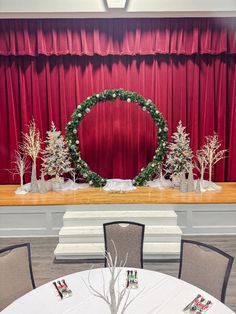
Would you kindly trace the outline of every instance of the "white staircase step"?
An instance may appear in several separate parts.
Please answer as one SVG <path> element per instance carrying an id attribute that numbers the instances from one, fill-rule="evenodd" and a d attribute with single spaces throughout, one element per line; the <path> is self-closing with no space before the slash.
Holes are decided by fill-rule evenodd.
<path id="1" fill-rule="evenodd" d="M 117 221 L 123 221 L 127 220 L 132 221 L 143 223 L 146 225 L 164 225 L 168 226 L 177 224 L 177 214 L 173 211 L 165 211 L 167 210 L 159 211 L 140 211 L 142 210 L 136 211 L 135 210 L 129 211 L 125 211 L 120 210 L 120 211 L 92 211 L 92 215 L 90 211 L 69 211 L 64 214 L 63 218 L 64 226 L 69 226 L 92 225 L 101 225 L 106 222 Z"/>
<path id="2" fill-rule="evenodd" d="M 54 252 L 55 258 L 58 260 L 64 260 L 89 259 L 104 258 L 104 243 L 83 243 L 69 244 L 59 243 L 56 248 Z M 153 259 L 174 258 L 178 258 L 180 250 L 180 243 L 144 243 L 144 259 Z"/>
<path id="3" fill-rule="evenodd" d="M 59 233 L 59 243 L 86 243 L 90 242 L 97 243 L 104 241 L 103 228 L 102 226 L 76 226 L 72 227 L 62 227 Z M 144 241 L 147 242 L 179 242 L 181 237 L 182 231 L 178 226 L 145 226 L 145 237 Z"/>

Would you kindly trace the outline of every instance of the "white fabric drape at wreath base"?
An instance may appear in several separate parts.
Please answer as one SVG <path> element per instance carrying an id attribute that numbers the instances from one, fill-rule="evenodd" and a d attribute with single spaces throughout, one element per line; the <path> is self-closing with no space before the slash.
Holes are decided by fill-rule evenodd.
<path id="1" fill-rule="evenodd" d="M 106 184 L 103 188 L 104 191 L 109 192 L 126 192 L 131 191 L 136 189 L 136 187 L 132 185 L 132 180 L 114 179 L 108 179 Z"/>

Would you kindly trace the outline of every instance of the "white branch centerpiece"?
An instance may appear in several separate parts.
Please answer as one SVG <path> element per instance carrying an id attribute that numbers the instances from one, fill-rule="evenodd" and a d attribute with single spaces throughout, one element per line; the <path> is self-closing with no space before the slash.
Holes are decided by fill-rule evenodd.
<path id="1" fill-rule="evenodd" d="M 108 270 L 110 275 L 110 280 L 107 289 L 105 283 L 104 275 L 102 271 L 102 278 L 103 282 L 102 289 L 100 290 L 94 287 L 91 282 L 90 275 L 91 275 L 89 271 L 88 278 L 88 283 L 84 282 L 88 289 L 94 296 L 99 298 L 103 300 L 108 306 L 111 314 L 124 314 L 129 305 L 144 291 L 140 290 L 134 297 L 130 299 L 130 293 L 131 289 L 127 287 L 125 282 L 122 283 L 122 286 L 120 286 L 120 276 L 122 271 L 124 271 L 123 267 L 124 267 L 127 261 L 128 253 L 127 253 L 124 261 L 121 260 L 120 265 L 117 265 L 117 258 L 118 260 L 117 250 L 115 244 L 113 240 L 111 240 L 114 247 L 115 252 L 115 256 L 113 261 L 111 254 L 108 252 L 105 253 L 105 257 L 107 261 Z"/>

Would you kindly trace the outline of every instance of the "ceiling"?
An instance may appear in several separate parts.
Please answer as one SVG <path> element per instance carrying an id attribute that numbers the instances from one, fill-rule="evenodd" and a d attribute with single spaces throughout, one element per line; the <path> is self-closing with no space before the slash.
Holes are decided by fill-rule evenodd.
<path id="1" fill-rule="evenodd" d="M 55 18 L 59 17 L 90 18 L 110 18 L 115 17 L 119 18 L 146 17 L 170 17 L 223 16 L 236 16 L 236 0 L 65 0 L 0 0 L 0 18 L 39 18 L 47 17 Z"/>

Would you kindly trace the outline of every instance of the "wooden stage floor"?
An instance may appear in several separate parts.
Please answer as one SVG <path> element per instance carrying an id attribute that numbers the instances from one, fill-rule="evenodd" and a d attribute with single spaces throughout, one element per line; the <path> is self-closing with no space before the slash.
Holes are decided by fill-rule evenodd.
<path id="1" fill-rule="evenodd" d="M 15 206 L 19 205 L 23 206 L 48 205 L 64 205 L 69 204 L 73 205 L 80 204 L 221 204 L 229 204 L 236 203 L 236 182 L 225 182 L 223 183 L 217 183 L 223 188 L 219 191 L 208 191 L 204 193 L 196 193 L 192 192 L 188 193 L 181 193 L 179 190 L 170 188 L 161 190 L 157 188 L 143 187 L 137 187 L 137 189 L 133 191 L 125 193 L 107 193 L 101 188 L 90 188 L 82 190 L 72 191 L 51 191 L 45 194 L 35 193 L 29 193 L 25 195 L 16 195 L 14 192 L 17 187 L 16 185 L 0 185 L 0 206 Z"/>

